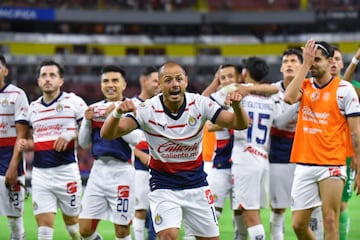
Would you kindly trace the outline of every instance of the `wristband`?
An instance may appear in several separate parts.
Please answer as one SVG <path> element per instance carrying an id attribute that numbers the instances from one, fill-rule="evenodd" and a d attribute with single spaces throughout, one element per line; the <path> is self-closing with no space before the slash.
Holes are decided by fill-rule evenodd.
<path id="1" fill-rule="evenodd" d="M 76 133 L 74 132 L 62 132 L 60 136 L 61 137 L 65 139 L 65 140 L 69 142 L 76 137 Z"/>
<path id="2" fill-rule="evenodd" d="M 359 62 L 359 60 L 354 57 L 353 57 L 351 61 L 352 64 L 357 65 Z"/>
<path id="3" fill-rule="evenodd" d="M 115 109 L 117 108 L 114 109 L 112 114 L 114 118 L 120 119 L 122 115 L 122 113 L 120 113 Z"/>

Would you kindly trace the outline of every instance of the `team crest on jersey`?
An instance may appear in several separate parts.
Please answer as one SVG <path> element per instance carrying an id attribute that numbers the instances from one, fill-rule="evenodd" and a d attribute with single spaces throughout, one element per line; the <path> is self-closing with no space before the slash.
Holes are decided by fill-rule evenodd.
<path id="1" fill-rule="evenodd" d="M 329 101 L 330 99 L 330 93 L 329 92 L 325 92 L 323 95 L 322 99 L 325 101 Z"/>
<path id="2" fill-rule="evenodd" d="M 58 112 L 62 112 L 63 110 L 63 106 L 60 104 L 59 103 L 56 107 L 56 111 Z"/>
<path id="3" fill-rule="evenodd" d="M 191 116 L 190 116 L 188 120 L 188 125 L 191 126 L 195 126 L 197 123 L 197 119 L 195 117 Z"/>
<path id="4" fill-rule="evenodd" d="M 318 100 L 320 96 L 320 93 L 317 91 L 316 91 L 312 93 L 310 99 L 312 100 L 310 101 L 314 101 L 313 102 Z"/>
<path id="5" fill-rule="evenodd" d="M 1 106 L 6 107 L 8 104 L 8 100 L 7 99 L 3 99 L 1 102 Z"/>
<path id="6" fill-rule="evenodd" d="M 155 216 L 155 223 L 156 225 L 160 225 L 162 222 L 163 221 L 161 216 L 158 214 Z"/>

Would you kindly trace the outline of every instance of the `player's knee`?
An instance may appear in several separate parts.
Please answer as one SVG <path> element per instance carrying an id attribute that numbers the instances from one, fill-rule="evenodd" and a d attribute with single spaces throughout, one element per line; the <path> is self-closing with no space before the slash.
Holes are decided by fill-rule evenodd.
<path id="1" fill-rule="evenodd" d="M 128 225 L 115 225 L 116 236 L 120 238 L 124 238 L 128 236 L 130 233 L 130 224 Z"/>

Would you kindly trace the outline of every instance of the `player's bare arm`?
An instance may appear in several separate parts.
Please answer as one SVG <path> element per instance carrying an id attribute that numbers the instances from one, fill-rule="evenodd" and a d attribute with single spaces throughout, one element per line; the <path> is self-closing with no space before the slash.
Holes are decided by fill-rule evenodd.
<path id="1" fill-rule="evenodd" d="M 308 40 L 306 44 L 302 49 L 303 49 L 303 57 L 304 59 L 302 67 L 299 70 L 295 77 L 290 83 L 286 89 L 284 99 L 285 102 L 289 104 L 293 104 L 297 102 L 301 99 L 301 95 L 300 91 L 303 80 L 305 79 L 308 72 L 311 66 L 313 65 L 316 51 L 317 48 L 314 40 Z"/>
<path id="2" fill-rule="evenodd" d="M 17 172 L 19 161 L 20 161 L 23 150 L 17 147 L 17 146 L 16 142 L 14 148 L 12 157 L 10 161 L 10 163 L 5 175 L 5 183 L 11 186 L 16 185 L 17 183 Z M 16 125 L 17 139 L 18 142 L 21 139 L 25 138 L 28 136 L 29 130 L 28 125 L 22 124 L 17 123 Z"/>
<path id="3" fill-rule="evenodd" d="M 352 82 L 353 77 L 353 73 L 355 72 L 357 66 L 360 59 L 360 48 L 359 48 L 352 59 L 352 60 L 348 66 L 347 67 L 344 74 L 343 79 L 347 81 Z M 358 96 L 360 97 L 360 88 L 355 85 L 354 86 L 355 90 Z"/>
<path id="4" fill-rule="evenodd" d="M 220 113 L 215 123 L 222 127 L 227 128 L 239 130 L 245 129 L 248 127 L 249 123 L 248 115 L 247 114 L 242 107 L 241 108 L 240 102 L 242 99 L 242 95 L 235 91 L 228 93 L 225 104 L 229 105 L 233 108 L 233 112 L 230 112 L 225 110 Z"/>
<path id="5" fill-rule="evenodd" d="M 348 117 L 347 120 L 350 130 L 352 141 L 353 148 L 355 155 L 353 159 L 353 164 L 351 165 L 355 168 L 357 175 L 356 173 L 355 183 L 356 191 L 356 195 L 360 195 L 360 188 L 359 190 L 360 182 L 360 133 L 360 117 Z"/>
<path id="6" fill-rule="evenodd" d="M 121 118 L 121 114 L 132 112 L 136 115 L 136 107 L 132 100 L 126 100 L 123 102 L 121 102 L 113 112 L 106 120 L 103 125 L 100 132 L 100 136 L 105 139 L 111 140 L 120 137 L 129 133 L 135 129 L 137 128 L 137 124 L 135 120 L 129 117 L 125 117 Z"/>

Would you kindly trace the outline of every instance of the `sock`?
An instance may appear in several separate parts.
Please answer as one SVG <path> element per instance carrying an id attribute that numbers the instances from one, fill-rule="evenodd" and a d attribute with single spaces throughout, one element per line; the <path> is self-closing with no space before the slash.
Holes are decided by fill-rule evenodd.
<path id="1" fill-rule="evenodd" d="M 81 238 L 84 240 L 103 240 L 102 236 L 96 231 L 90 236 Z"/>
<path id="2" fill-rule="evenodd" d="M 339 227 L 340 233 L 340 240 L 346 240 L 349 232 L 350 224 L 350 219 L 348 211 L 348 209 L 345 210 L 340 212 L 340 223 Z"/>
<path id="3" fill-rule="evenodd" d="M 279 214 L 277 213 L 271 212 L 270 219 L 270 228 L 272 240 L 283 240 L 284 238 L 284 213 Z"/>
<path id="4" fill-rule="evenodd" d="M 123 238 L 120 238 L 116 237 L 115 240 L 131 240 L 131 236 L 129 233 L 129 235 Z"/>
<path id="5" fill-rule="evenodd" d="M 70 235 L 72 240 L 80 240 L 81 238 L 81 236 L 79 230 L 79 225 L 78 223 L 76 224 L 70 225 L 66 225 L 66 229 L 69 234 Z"/>
<path id="6" fill-rule="evenodd" d="M 41 227 L 38 227 L 38 240 L 51 240 L 53 239 L 53 235 L 54 229 L 50 227 L 43 226 L 39 226 Z"/>
<path id="7" fill-rule="evenodd" d="M 24 234 L 24 232 L 23 217 L 8 217 L 8 223 L 11 233 L 11 240 L 19 240 L 24 239 L 25 232 Z"/>
<path id="8" fill-rule="evenodd" d="M 248 231 L 250 240 L 265 240 L 265 232 L 264 228 L 262 224 L 259 224 L 248 228 Z"/>
<path id="9" fill-rule="evenodd" d="M 144 240 L 145 221 L 145 219 L 134 218 L 132 223 L 133 227 L 133 231 L 134 237 L 135 240 Z"/>
<path id="10" fill-rule="evenodd" d="M 247 227 L 244 220 L 242 215 L 234 215 L 234 230 L 235 234 L 234 239 L 237 240 L 246 240 L 248 235 L 248 232 Z"/>
<path id="11" fill-rule="evenodd" d="M 324 234 L 323 219 L 321 205 L 320 207 L 316 207 L 313 211 L 311 215 L 310 224 L 309 224 L 311 229 L 313 232 L 316 240 L 323 240 L 324 238 Z"/>

